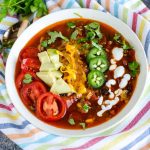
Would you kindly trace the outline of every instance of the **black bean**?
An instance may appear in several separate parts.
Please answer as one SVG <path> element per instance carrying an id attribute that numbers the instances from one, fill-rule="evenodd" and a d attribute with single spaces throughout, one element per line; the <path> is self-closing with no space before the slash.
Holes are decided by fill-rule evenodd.
<path id="1" fill-rule="evenodd" d="M 109 89 L 107 87 L 103 87 L 101 90 L 101 94 L 104 95 L 109 95 Z"/>

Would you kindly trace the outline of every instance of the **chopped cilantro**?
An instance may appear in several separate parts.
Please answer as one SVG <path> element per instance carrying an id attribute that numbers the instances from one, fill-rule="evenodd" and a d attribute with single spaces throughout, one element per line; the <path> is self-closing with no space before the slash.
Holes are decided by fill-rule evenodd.
<path id="1" fill-rule="evenodd" d="M 76 40 L 78 33 L 79 33 L 78 30 L 75 30 L 71 35 L 71 39 Z"/>
<path id="2" fill-rule="evenodd" d="M 86 37 L 90 40 L 94 39 L 96 35 L 93 31 L 89 31 L 89 33 L 88 31 Z"/>
<path id="3" fill-rule="evenodd" d="M 86 43 L 82 45 L 83 48 L 88 49 L 90 48 L 90 44 Z"/>
<path id="4" fill-rule="evenodd" d="M 63 36 L 61 32 L 53 31 L 55 32 L 48 32 L 48 34 L 50 37 L 50 39 L 42 41 L 41 44 L 41 46 L 46 47 L 50 44 L 54 43 L 58 37 L 59 38 L 60 38 L 66 41 L 67 43 L 69 41 L 67 37 Z"/>
<path id="5" fill-rule="evenodd" d="M 82 43 L 87 42 L 87 38 L 81 38 L 77 40 L 78 43 Z"/>
<path id="6" fill-rule="evenodd" d="M 12 16 L 15 14 L 24 16 L 28 16 L 31 15 L 31 14 L 36 12 L 36 16 L 39 17 L 40 17 L 47 14 L 48 12 L 47 8 L 46 7 L 45 2 L 42 0 L 2 0 L 4 1 L 0 1 L 0 21 L 7 16 L 7 14 L 11 15 Z"/>
<path id="7" fill-rule="evenodd" d="M 47 47 L 48 45 L 48 44 L 47 40 L 45 40 L 41 42 L 41 46 L 43 47 Z"/>
<path id="8" fill-rule="evenodd" d="M 87 113 L 89 111 L 90 107 L 89 105 L 85 104 L 83 106 L 84 113 L 85 111 Z"/>
<path id="9" fill-rule="evenodd" d="M 81 125 L 84 130 L 86 128 L 86 124 L 83 122 L 79 123 L 80 127 Z"/>
<path id="10" fill-rule="evenodd" d="M 99 24 L 97 22 L 93 22 L 89 24 L 84 27 L 89 30 L 92 28 L 92 29 L 96 29 L 99 28 Z"/>
<path id="11" fill-rule="evenodd" d="M 66 41 L 69 41 L 67 37 L 63 36 L 61 32 L 53 31 L 55 32 L 48 32 L 48 34 L 51 38 L 48 40 L 48 44 L 50 44 L 54 43 L 57 38 L 60 38 Z"/>
<path id="12" fill-rule="evenodd" d="M 126 50 L 134 48 L 133 47 L 126 43 L 125 40 L 123 40 L 122 45 L 123 50 Z"/>
<path id="13" fill-rule="evenodd" d="M 96 38 L 92 40 L 94 43 L 98 44 L 98 38 L 97 40 Z"/>
<path id="14" fill-rule="evenodd" d="M 27 83 L 25 84 L 30 83 L 32 82 L 32 76 L 29 74 L 25 74 L 24 76 L 23 83 Z"/>
<path id="15" fill-rule="evenodd" d="M 104 49 L 103 48 L 103 46 L 98 44 L 93 40 L 92 43 L 93 46 L 100 50 Z"/>
<path id="16" fill-rule="evenodd" d="M 73 28 L 72 29 L 76 27 L 76 24 L 73 22 L 68 22 L 67 25 L 69 28 Z"/>
<path id="17" fill-rule="evenodd" d="M 75 125 L 75 122 L 73 118 L 69 118 L 68 122 L 69 122 L 70 125 Z"/>
<path id="18" fill-rule="evenodd" d="M 121 35 L 117 33 L 116 33 L 114 37 L 113 36 L 113 40 L 120 44 L 121 44 L 121 45 L 123 49 L 124 50 L 128 50 L 133 48 L 133 47 L 126 43 L 125 40 L 121 41 Z"/>
<path id="19" fill-rule="evenodd" d="M 102 34 L 100 30 L 100 25 L 97 22 L 93 22 L 85 26 L 84 26 L 86 30 L 87 30 L 88 32 L 87 32 L 87 36 L 88 38 L 91 37 L 90 40 L 94 39 L 96 36 L 100 39 L 102 38 Z M 89 33 L 90 32 L 90 33 Z M 90 35 L 90 36 L 89 35 Z"/>
<path id="20" fill-rule="evenodd" d="M 121 39 L 120 41 L 121 35 L 118 33 L 117 32 L 113 38 L 113 40 L 117 42 L 117 43 L 121 43 Z"/>
<path id="21" fill-rule="evenodd" d="M 139 71 L 139 63 L 135 61 L 128 63 L 128 66 L 131 72 L 131 74 L 134 78 L 136 75 Z"/>

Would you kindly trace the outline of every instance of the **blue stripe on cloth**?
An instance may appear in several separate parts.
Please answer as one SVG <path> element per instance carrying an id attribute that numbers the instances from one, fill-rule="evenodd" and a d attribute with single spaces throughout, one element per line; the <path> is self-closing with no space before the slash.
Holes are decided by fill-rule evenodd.
<path id="1" fill-rule="evenodd" d="M 49 142 L 49 141 L 54 139 L 54 138 L 58 137 L 58 136 L 50 134 L 50 135 L 44 137 L 37 140 L 33 142 L 30 142 L 18 145 L 22 148 L 23 148 L 23 149 L 31 144 L 39 143 L 37 144 L 42 143 Z"/>
<path id="2" fill-rule="evenodd" d="M 5 84 L 3 84 L 0 86 L 0 90 L 2 90 L 6 88 Z"/>
<path id="3" fill-rule="evenodd" d="M 138 137 L 133 141 L 129 144 L 120 150 L 129 150 L 130 149 L 139 142 L 141 141 L 149 135 L 150 135 L 150 128 L 147 129 L 147 130 Z"/>
<path id="4" fill-rule="evenodd" d="M 75 2 L 75 0 L 70 0 L 67 4 L 66 8 L 71 8 L 72 6 Z"/>
<path id="5" fill-rule="evenodd" d="M 121 4 L 123 4 L 127 1 L 125 0 L 119 0 L 120 5 Z"/>
<path id="6" fill-rule="evenodd" d="M 5 75 L 0 71 L 0 75 L 5 79 Z"/>
<path id="7" fill-rule="evenodd" d="M 4 34 L 6 30 L 4 30 L 0 29 L 0 34 Z"/>
<path id="8" fill-rule="evenodd" d="M 97 0 L 97 2 L 101 4 L 101 0 Z"/>
<path id="9" fill-rule="evenodd" d="M 148 54 L 148 50 L 150 43 L 150 29 L 148 33 L 149 34 L 147 34 L 145 42 L 144 49 L 146 53 L 147 54 Z"/>
<path id="10" fill-rule="evenodd" d="M 0 124 L 0 129 L 14 128 L 17 129 L 24 129 L 27 125 L 31 124 L 26 120 L 24 121 L 23 121 L 21 125 L 17 125 L 12 123 L 6 123 Z"/>
<path id="11" fill-rule="evenodd" d="M 119 8 L 118 2 L 115 2 L 114 5 L 114 16 L 117 17 L 118 17 L 118 6 Z"/>

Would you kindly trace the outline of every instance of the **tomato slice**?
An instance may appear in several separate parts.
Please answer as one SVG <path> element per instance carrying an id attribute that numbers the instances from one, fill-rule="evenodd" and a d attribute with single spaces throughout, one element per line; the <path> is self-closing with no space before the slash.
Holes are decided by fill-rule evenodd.
<path id="1" fill-rule="evenodd" d="M 26 72 L 21 72 L 17 77 L 15 83 L 16 81 L 16 86 L 19 90 L 23 85 L 23 81 L 25 74 L 30 74 L 31 75 L 33 80 L 39 80 L 39 79 L 34 72 L 28 72 L 30 71 Z"/>
<path id="2" fill-rule="evenodd" d="M 38 48 L 32 47 L 29 47 L 25 48 L 20 52 L 19 59 L 20 63 L 23 59 L 28 58 L 37 58 L 37 55 L 39 51 Z"/>
<path id="3" fill-rule="evenodd" d="M 43 85 L 44 84 L 38 81 L 33 81 L 33 82 L 24 86 L 23 87 L 21 90 L 21 97 L 25 105 L 30 106 L 35 106 L 36 104 L 37 99 L 43 94 L 47 92 L 45 91 L 47 91 L 45 86 Z"/>
<path id="4" fill-rule="evenodd" d="M 39 71 L 40 65 L 40 61 L 38 59 L 34 58 L 26 58 L 22 60 L 21 67 L 22 71 L 26 72 L 27 71 L 31 71 L 35 72 Z"/>
<path id="5" fill-rule="evenodd" d="M 36 111 L 37 109 L 37 114 L 42 120 L 47 121 L 55 121 L 61 119 L 65 115 L 67 107 L 66 102 L 66 101 L 59 96 L 49 92 L 45 93 L 38 98 L 37 102 L 37 106 Z"/>

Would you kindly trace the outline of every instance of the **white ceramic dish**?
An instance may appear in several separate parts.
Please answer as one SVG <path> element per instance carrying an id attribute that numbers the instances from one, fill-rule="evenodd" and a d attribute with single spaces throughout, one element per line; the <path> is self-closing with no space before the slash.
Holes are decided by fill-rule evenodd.
<path id="1" fill-rule="evenodd" d="M 144 50 L 139 40 L 132 30 L 125 24 L 121 21 L 110 15 L 96 10 L 84 9 L 67 9 L 69 10 L 58 11 L 60 12 L 53 13 L 42 18 L 31 25 L 29 26 L 17 40 L 13 46 L 10 53 L 7 61 L 6 70 L 6 84 L 8 92 L 9 95 L 12 101 L 12 102 L 16 108 L 22 115 L 23 116 L 34 125 L 39 128 L 47 132 L 54 134 L 68 136 L 83 136 L 92 135 L 96 133 L 100 133 L 105 131 L 122 121 L 129 113 L 138 102 L 141 96 L 144 89 L 148 72 L 148 67 L 145 54 L 144 55 Z M 21 50 L 32 37 L 44 28 L 50 25 L 59 21 L 74 18 L 78 18 L 80 17 L 75 14 L 78 14 L 85 18 L 96 20 L 107 24 L 111 26 L 123 35 L 130 44 L 135 48 L 136 52 L 136 58 L 137 60 L 140 64 L 140 73 L 138 79 L 136 88 L 132 97 L 127 105 L 120 113 L 110 120 L 98 126 L 84 130 L 74 130 L 57 128 L 53 126 L 47 124 L 41 121 L 29 112 L 28 110 L 21 101 L 16 89 L 14 79 L 16 63 L 19 53 Z"/>

